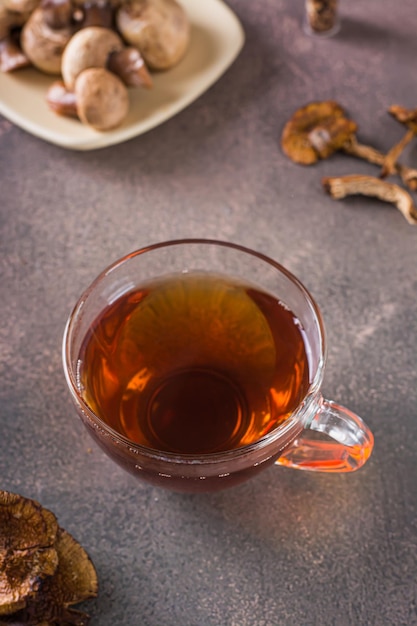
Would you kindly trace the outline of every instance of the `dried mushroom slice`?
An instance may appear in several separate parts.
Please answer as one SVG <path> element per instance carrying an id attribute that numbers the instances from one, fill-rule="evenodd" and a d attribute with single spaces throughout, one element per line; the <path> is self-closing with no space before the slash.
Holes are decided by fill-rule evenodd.
<path id="1" fill-rule="evenodd" d="M 24 607 L 29 596 L 37 592 L 43 580 L 54 574 L 58 564 L 58 557 L 54 546 L 58 530 L 58 524 L 55 516 L 50 511 L 43 509 L 39 503 L 16 494 L 0 491 L 0 615 L 12 613 Z"/>
<path id="2" fill-rule="evenodd" d="M 41 626 L 87 626 L 90 617 L 85 613 L 72 608 L 73 605 L 97 596 L 98 586 L 97 576 L 93 563 L 81 545 L 67 532 L 59 527 L 54 515 L 35 501 L 5 492 L 0 492 L 0 626 L 4 624 L 19 626 L 26 624 Z"/>
<path id="3" fill-rule="evenodd" d="M 58 565 L 58 556 L 54 547 L 40 549 L 34 548 L 27 550 L 13 551 L 2 554 L 0 558 L 0 615 L 13 613 L 25 607 L 30 597 L 39 592 L 45 579 L 54 575 Z"/>
<path id="4" fill-rule="evenodd" d="M 82 546 L 65 530 L 59 529 L 57 540 L 55 545 L 58 555 L 58 567 L 53 578 L 47 584 L 47 593 L 62 605 L 68 606 L 77 604 L 86 600 L 97 596 L 98 590 L 98 581 L 96 571 L 90 558 Z"/>
<path id="5" fill-rule="evenodd" d="M 319 102 L 312 102 L 297 110 L 286 124 L 282 132 L 281 145 L 284 152 L 292 161 L 300 164 L 309 165 L 328 157 L 343 146 L 356 132 L 357 126 L 355 122 L 347 118 L 344 110 L 336 101 L 323 101 Z"/>
<path id="6" fill-rule="evenodd" d="M 54 546 L 58 530 L 58 523 L 54 514 L 50 511 L 44 508 L 37 502 L 19 495 L 0 490 L 0 552 L 6 550 L 27 550 L 31 548 Z"/>

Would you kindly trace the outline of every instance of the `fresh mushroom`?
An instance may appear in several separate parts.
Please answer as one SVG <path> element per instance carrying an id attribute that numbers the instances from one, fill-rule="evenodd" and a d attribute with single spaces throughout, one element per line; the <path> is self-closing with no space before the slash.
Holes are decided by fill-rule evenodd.
<path id="1" fill-rule="evenodd" d="M 76 80 L 79 74 L 84 70 L 88 68 L 105 68 L 107 64 L 109 56 L 112 52 L 123 50 L 124 45 L 118 34 L 111 30 L 106 28 L 96 26 L 92 26 L 79 30 L 69 41 L 63 54 L 61 70 L 62 76 L 67 89 L 74 90 Z"/>
<path id="2" fill-rule="evenodd" d="M 21 48 L 20 43 L 20 32 L 21 28 L 28 18 L 39 0 L 0 0 L 0 71 L 5 72 L 9 72 L 29 65 L 30 63 L 28 58 Z"/>
<path id="3" fill-rule="evenodd" d="M 119 126 L 127 115 L 129 108 L 129 98 L 127 88 L 117 76 L 104 68 L 87 68 L 79 74 L 75 82 L 75 96 L 78 115 L 82 122 L 100 131 L 105 131 Z"/>
<path id="4" fill-rule="evenodd" d="M 137 49 L 125 46 L 118 34 L 107 28 L 92 26 L 80 30 L 72 37 L 64 51 L 61 70 L 64 82 L 68 90 L 73 91 L 77 76 L 84 70 L 92 67 L 108 69 L 119 76 L 127 86 L 137 86 L 152 87 L 152 80 L 141 55 Z"/>
<path id="5" fill-rule="evenodd" d="M 370 163 L 383 167 L 387 157 L 388 156 L 371 146 L 365 144 L 359 143 L 356 137 L 352 136 L 342 147 L 342 151 L 347 154 L 364 160 Z M 401 177 L 402 181 L 407 187 L 413 191 L 417 191 L 417 169 L 409 167 L 400 163 L 396 162 L 395 167 L 395 172 Z"/>
<path id="6" fill-rule="evenodd" d="M 70 0 L 43 0 L 40 6 L 33 12 L 23 28 L 21 36 L 21 42 L 23 50 L 35 67 L 48 74 L 59 74 L 61 70 L 61 62 L 63 51 L 73 34 L 74 28 L 72 21 L 72 6 Z"/>
<path id="7" fill-rule="evenodd" d="M 148 67 L 158 70 L 165 70 L 172 67 L 178 63 L 184 55 L 189 44 L 190 34 L 190 27 L 188 17 L 182 6 L 174 0 L 130 0 L 122 4 L 117 13 L 116 18 L 117 28 L 127 42 L 139 49 Z"/>
<path id="8" fill-rule="evenodd" d="M 145 64 L 143 57 L 137 48 L 131 47 L 126 47 L 119 51 L 114 51 L 108 56 L 107 68 L 121 78 L 125 85 L 132 87 L 142 87 L 151 88 L 153 84 L 151 76 Z"/>

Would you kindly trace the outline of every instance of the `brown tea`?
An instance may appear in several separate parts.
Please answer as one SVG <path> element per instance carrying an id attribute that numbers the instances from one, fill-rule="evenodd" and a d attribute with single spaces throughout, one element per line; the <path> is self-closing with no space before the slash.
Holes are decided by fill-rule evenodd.
<path id="1" fill-rule="evenodd" d="M 89 407 L 108 425 L 133 442 L 158 450 L 182 454 L 208 454 L 236 448 L 254 442 L 286 420 L 306 394 L 309 383 L 309 375 L 304 334 L 300 323 L 293 313 L 275 297 L 252 286 L 217 275 L 201 273 L 183 273 L 156 280 L 122 296 L 105 309 L 90 328 L 80 351 L 78 376 L 80 391 Z"/>

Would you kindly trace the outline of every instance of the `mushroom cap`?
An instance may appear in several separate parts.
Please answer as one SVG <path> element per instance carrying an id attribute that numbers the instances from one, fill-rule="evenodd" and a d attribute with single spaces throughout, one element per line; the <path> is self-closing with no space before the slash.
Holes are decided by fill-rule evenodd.
<path id="1" fill-rule="evenodd" d="M 153 84 L 152 79 L 141 54 L 137 48 L 133 47 L 126 47 L 121 51 L 110 54 L 107 66 L 108 69 L 119 77 L 127 87 L 142 87 L 151 88 Z"/>
<path id="2" fill-rule="evenodd" d="M 139 49 L 148 67 L 159 70 L 165 70 L 177 64 L 184 55 L 188 47 L 190 36 L 190 26 L 187 14 L 181 5 L 174 0 L 129 0 L 120 7 L 116 15 L 116 21 L 118 29 L 126 41 Z"/>
<path id="3" fill-rule="evenodd" d="M 76 98 L 78 115 L 82 122 L 100 131 L 110 130 L 120 125 L 127 115 L 129 108 L 129 98 L 127 88 L 119 78 L 104 68 L 89 68 L 80 73 L 75 82 L 75 94 Z"/>
<path id="4" fill-rule="evenodd" d="M 48 594 L 53 598 L 55 602 L 59 601 L 59 604 L 66 606 L 77 604 L 86 600 L 97 596 L 98 590 L 98 580 L 95 568 L 88 554 L 84 549 L 68 532 L 61 528 L 59 528 L 55 546 L 58 557 L 58 566 L 54 575 L 46 584 Z"/>
<path id="5" fill-rule="evenodd" d="M 347 118 L 344 110 L 336 101 L 323 101 L 319 102 L 312 102 L 297 110 L 285 125 L 282 133 L 281 144 L 284 153 L 293 161 L 297 163 L 307 165 L 315 163 L 320 159 L 326 158 L 342 147 L 355 133 L 357 129 L 357 124 Z"/>
<path id="6" fill-rule="evenodd" d="M 73 34 L 73 29 L 71 25 L 62 28 L 56 29 L 51 28 L 44 20 L 44 12 L 42 7 L 38 7 L 31 15 L 22 30 L 21 37 L 21 42 L 22 48 L 29 59 L 35 67 L 48 74 L 60 74 L 61 70 L 61 62 L 63 51 Z"/>
<path id="7" fill-rule="evenodd" d="M 0 491 L 0 615 L 12 613 L 24 607 L 28 598 L 37 591 L 42 581 L 54 574 L 58 564 L 58 557 L 54 546 L 58 532 L 58 524 L 54 514 L 41 506 L 38 502 L 4 491 Z"/>
<path id="8" fill-rule="evenodd" d="M 123 49 L 123 43 L 118 34 L 109 29 L 97 26 L 90 26 L 82 29 L 73 35 L 65 49 L 62 60 L 61 70 L 63 79 L 67 89 L 74 90 L 76 80 L 79 74 L 88 68 L 104 68 L 111 53 Z"/>

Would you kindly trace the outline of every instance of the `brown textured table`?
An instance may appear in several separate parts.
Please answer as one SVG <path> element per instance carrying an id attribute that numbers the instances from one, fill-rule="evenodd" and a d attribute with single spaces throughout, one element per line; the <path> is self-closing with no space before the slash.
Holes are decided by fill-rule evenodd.
<path id="1" fill-rule="evenodd" d="M 340 155 L 307 169 L 294 165 L 284 157 L 278 145 L 282 125 L 295 108 L 313 99 L 338 99 L 359 124 L 359 137 L 386 151 L 403 133 L 386 111 L 390 103 L 417 106 L 417 13 L 415 0 L 340 2 L 342 27 L 338 35 L 325 41 L 310 38 L 302 31 L 303 4 L 301 0 L 230 1 L 246 31 L 246 47 L 224 77 L 189 108 L 153 131 L 120 145 L 88 153 L 71 152 L 41 141 L 0 117 L 1 308 L 0 341 L 0 487 L 37 499 L 56 513 L 61 524 L 81 541 L 95 561 L 100 580 L 100 596 L 89 605 L 93 625 L 181 626 L 407 626 L 417 624 L 417 470 L 416 327 L 417 231 L 390 205 L 360 198 L 336 203 L 322 192 L 320 177 L 350 173 L 377 174 L 374 166 Z M 251 246 L 276 258 L 299 276 L 315 296 L 322 309 L 328 330 L 329 360 L 323 391 L 362 415 L 375 433 L 375 452 L 366 467 L 352 475 L 319 475 L 273 467 L 245 485 L 218 494 L 199 496 L 172 494 L 137 482 L 111 463 L 93 443 L 75 416 L 62 374 L 60 347 L 65 320 L 80 291 L 110 260 L 156 240 L 186 236 L 216 237 Z M 405 152 L 404 162 L 417 164 L 416 143 Z"/>

